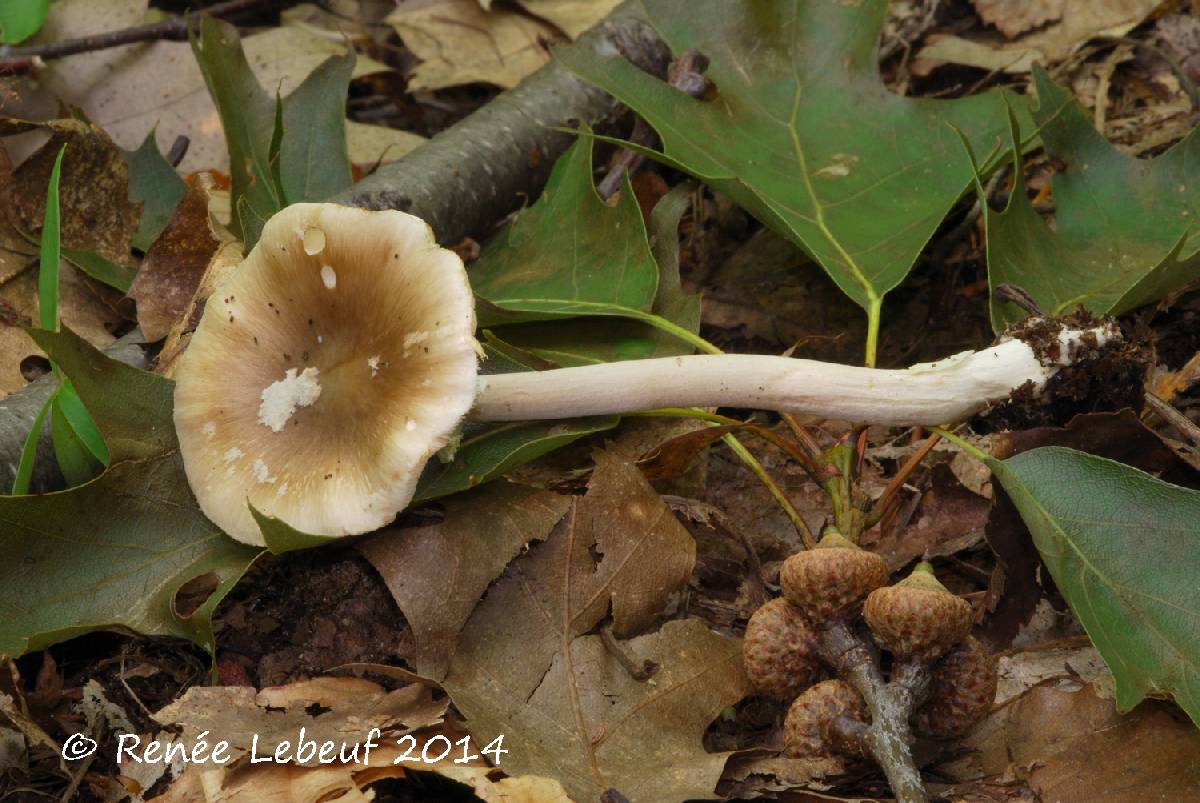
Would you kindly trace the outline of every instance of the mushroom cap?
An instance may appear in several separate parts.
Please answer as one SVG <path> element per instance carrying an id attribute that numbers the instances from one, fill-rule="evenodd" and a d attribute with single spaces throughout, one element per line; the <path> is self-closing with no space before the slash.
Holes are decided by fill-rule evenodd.
<path id="1" fill-rule="evenodd" d="M 425 461 L 445 444 L 474 401 L 477 367 L 474 301 L 461 258 L 437 245 L 426 222 L 399 211 L 370 211 L 333 204 L 295 204 L 269 219 L 255 248 L 211 296 L 176 373 L 175 423 L 187 477 L 202 511 L 229 535 L 248 544 L 265 543 L 248 505 L 303 532 L 334 536 L 365 533 L 385 525 L 409 503 Z"/>

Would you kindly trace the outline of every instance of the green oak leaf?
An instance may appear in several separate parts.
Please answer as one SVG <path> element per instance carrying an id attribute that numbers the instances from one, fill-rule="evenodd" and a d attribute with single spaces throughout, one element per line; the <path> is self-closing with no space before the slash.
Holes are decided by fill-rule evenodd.
<path id="1" fill-rule="evenodd" d="M 950 101 L 893 95 L 882 83 L 877 68 L 877 45 L 887 0 L 839 2 L 732 0 L 662 0 L 640 4 L 646 17 L 676 54 L 695 48 L 711 60 L 705 75 L 714 83 L 712 95 L 698 100 L 648 75 L 624 59 L 584 49 L 560 50 L 556 56 L 566 67 L 617 97 L 653 124 L 663 141 L 663 153 L 651 155 L 703 180 L 806 249 L 850 297 L 867 310 L 874 344 L 883 296 L 902 281 L 931 235 L 974 179 L 954 129 L 962 131 L 978 153 L 999 153 L 1006 133 L 1004 95 L 996 91 Z M 873 345 L 868 346 L 868 362 L 873 362 Z"/>
<path id="2" fill-rule="evenodd" d="M 588 316 L 618 317 L 636 320 L 662 330 L 691 347 L 678 349 L 671 353 L 684 353 L 705 345 L 687 320 L 683 326 L 657 313 L 660 273 L 636 199 L 627 179 L 614 206 L 609 206 L 597 195 L 592 179 L 592 139 L 584 136 L 559 159 L 537 204 L 520 214 L 506 230 L 491 241 L 468 271 L 475 293 L 486 302 L 476 307 L 481 328 L 520 322 Z M 677 286 L 669 284 L 672 304 L 679 305 Z"/>
<path id="3" fill-rule="evenodd" d="M 0 652 L 19 655 L 95 629 L 122 628 L 145 634 L 180 636 L 212 649 L 211 613 L 261 551 L 231 540 L 203 516 L 192 497 L 178 452 L 172 417 L 173 384 L 168 380 L 109 359 L 65 328 L 58 333 L 31 329 L 30 334 L 69 379 L 99 427 L 111 456 L 111 465 L 100 476 L 78 487 L 55 493 L 0 498 Z M 197 610 L 181 614 L 174 608 L 178 589 L 199 578 L 210 580 L 215 589 Z"/>
<path id="4" fill-rule="evenodd" d="M 156 130 L 152 129 L 136 150 L 120 150 L 129 170 L 129 198 L 135 202 L 142 202 L 143 206 L 138 228 L 132 239 L 133 246 L 143 252 L 147 251 L 169 223 L 174 212 L 187 190 L 186 184 L 159 150 L 156 141 Z M 122 290 L 128 292 L 128 284 Z"/>
<path id="5" fill-rule="evenodd" d="M 262 88 L 248 63 L 235 27 L 206 16 L 201 22 L 199 36 L 192 41 L 194 54 L 221 118 L 230 155 L 232 188 L 231 200 L 247 251 L 256 243 L 264 221 L 284 206 L 299 202 L 324 200 L 349 187 L 352 181 L 345 131 L 344 107 L 356 59 L 352 48 L 342 56 L 328 58 L 282 101 Z"/>
<path id="6" fill-rule="evenodd" d="M 1019 152 L 1014 146 L 1015 184 L 1005 211 L 986 211 L 988 269 L 991 288 L 1010 282 L 1024 289 L 1050 314 L 1064 314 L 1081 305 L 1100 315 L 1118 314 L 1158 300 L 1196 281 L 1200 273 L 1200 239 L 1194 235 L 1200 222 L 1200 131 L 1195 130 L 1164 154 L 1152 159 L 1138 159 L 1120 152 L 1095 129 L 1071 93 L 1054 83 L 1041 68 L 1034 68 L 1034 79 L 1040 104 L 1034 114 L 1047 155 L 1066 164 L 1066 169 L 1052 178 L 1056 228 L 1051 229 L 1035 211 L 1025 191 Z M 996 331 L 1027 314 L 1014 305 L 992 297 L 991 318 Z"/>
<path id="7" fill-rule="evenodd" d="M 1200 726 L 1200 587 L 1195 580 L 1200 571 L 1200 492 L 1172 485 L 1127 465 L 1064 447 L 1040 447 L 1002 461 L 983 457 L 1018 508 L 1055 582 L 1114 674 L 1118 709 L 1126 712 L 1147 696 L 1171 696 Z"/>
<path id="8" fill-rule="evenodd" d="M 620 421 L 616 416 L 599 417 L 530 423 L 520 422 L 496 424 L 467 424 L 451 461 L 443 462 L 435 458 L 428 463 L 417 486 L 413 502 L 423 502 L 471 488 L 492 480 L 517 467 L 588 435 L 611 429 Z"/>

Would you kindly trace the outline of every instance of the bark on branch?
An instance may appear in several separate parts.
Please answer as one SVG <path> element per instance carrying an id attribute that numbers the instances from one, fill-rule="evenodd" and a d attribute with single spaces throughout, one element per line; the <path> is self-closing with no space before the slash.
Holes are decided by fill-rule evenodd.
<path id="1" fill-rule="evenodd" d="M 439 241 L 450 246 L 470 235 L 480 239 L 495 223 L 533 199 L 544 184 L 557 157 L 572 143 L 574 136 L 553 129 L 578 121 L 596 125 L 613 116 L 621 107 L 603 91 L 577 78 L 553 60 L 519 84 L 396 162 L 384 166 L 333 201 L 373 209 L 401 209 L 423 218 L 432 226 Z M 620 53 L 646 71 L 664 77 L 670 53 L 630 2 L 625 3 L 568 47 L 593 49 L 606 54 Z"/>

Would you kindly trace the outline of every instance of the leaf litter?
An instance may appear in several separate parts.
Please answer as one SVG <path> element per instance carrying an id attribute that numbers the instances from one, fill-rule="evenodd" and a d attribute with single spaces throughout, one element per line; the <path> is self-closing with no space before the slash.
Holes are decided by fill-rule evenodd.
<path id="1" fill-rule="evenodd" d="M 605 432 L 619 438 L 628 425 L 609 420 L 560 429 L 535 426 L 505 442 L 501 432 L 479 442 L 498 447 L 438 468 L 424 486 L 429 500 L 503 475 L 519 463 L 579 438 L 590 438 L 569 457 L 545 458 L 521 476 L 553 487 L 553 491 L 500 481 L 453 496 L 361 544 L 399 605 L 399 612 L 369 603 L 395 626 L 379 632 L 382 652 L 365 659 L 406 662 L 428 677 L 443 680 L 451 699 L 436 697 L 428 704 L 442 709 L 451 702 L 468 720 L 429 724 L 425 732 L 451 735 L 503 732 L 511 726 L 535 747 L 524 756 L 529 766 L 508 767 L 510 778 L 480 766 L 432 766 L 434 772 L 470 786 L 481 799 L 565 799 L 568 792 L 578 799 L 594 798 L 611 785 L 634 799 L 666 789 L 671 795 L 709 797 L 725 769 L 721 792 L 781 792 L 803 786 L 814 791 L 831 788 L 821 768 L 785 766 L 763 754 L 763 745 L 771 745 L 769 724 L 757 733 L 758 741 L 736 730 L 754 721 L 756 700 L 744 701 L 737 642 L 732 636 L 760 598 L 763 582 L 771 583 L 776 559 L 790 552 L 794 532 L 785 519 L 771 520 L 775 510 L 758 485 L 737 482 L 738 469 L 718 454 L 662 439 L 634 453 L 597 452 L 597 463 L 584 496 L 580 456 L 599 446 Z M 1195 792 L 1184 773 L 1168 782 L 1173 768 L 1187 763 L 1194 754 L 1190 726 L 1180 727 L 1170 708 L 1154 701 L 1141 704 L 1129 718 L 1117 719 L 1111 711 L 1104 671 L 1093 649 L 1067 646 L 1058 651 L 1042 650 L 1035 661 L 1031 649 L 1005 657 L 1010 683 L 995 723 L 985 725 L 967 746 L 978 750 L 968 771 L 944 762 L 934 766 L 965 788 L 1000 776 L 1014 779 L 1040 794 L 1069 798 L 1073 794 L 1105 795 L 1117 790 L 1161 789 L 1185 797 Z M 694 333 L 699 304 L 688 292 L 704 287 L 717 296 L 704 304 L 706 334 L 755 341 L 752 351 L 783 350 L 800 342 L 802 347 L 824 348 L 821 338 L 832 332 L 831 351 L 862 338 L 861 325 L 852 323 L 836 293 L 813 311 L 830 317 L 829 323 L 811 327 L 803 303 L 790 300 L 781 305 L 764 283 L 754 297 L 737 283 L 744 277 L 789 288 L 794 281 L 779 282 L 779 275 L 815 267 L 784 240 L 774 269 L 762 268 L 757 276 L 743 267 L 706 283 L 701 266 L 710 255 L 688 252 L 698 239 L 697 227 L 714 225 L 707 204 L 729 203 L 702 190 L 692 196 L 697 207 L 675 214 L 669 239 L 650 225 L 651 244 L 674 243 L 680 214 L 684 215 L 682 304 L 664 316 Z M 979 493 L 987 483 L 940 463 L 908 480 L 903 514 L 879 532 L 877 547 L 888 551 L 897 567 L 920 554 L 945 555 L 955 589 L 1005 597 L 1015 590 L 985 576 L 993 561 L 979 539 L 980 520 L 987 502 Z M 147 203 L 132 244 L 147 253 L 138 317 L 154 335 L 171 331 L 171 342 L 159 367 L 168 374 L 199 306 L 231 262 L 204 256 L 214 241 L 200 236 L 196 244 L 173 244 L 169 226 L 174 205 L 167 192 L 157 190 L 137 200 Z M 226 799 L 253 799 L 269 791 L 298 800 L 317 800 L 338 793 L 354 799 L 388 787 L 370 785 L 405 775 L 391 767 L 302 769 L 293 767 L 254 767 L 250 773 L 214 775 L 202 784 L 198 772 L 189 772 L 168 792 L 168 799 L 206 799 L 204 787 L 218 788 Z M 511 359 L 554 364 L 572 364 L 634 356 L 628 344 L 649 342 L 644 333 L 628 323 L 575 318 L 570 333 L 545 321 L 497 325 L 494 345 Z M 273 645 L 293 641 L 296 649 L 277 651 L 272 660 L 256 665 L 254 647 L 241 643 L 247 653 L 220 665 L 221 678 L 229 684 L 258 678 L 260 683 L 285 681 L 299 671 L 319 673 L 328 667 L 318 661 L 305 664 L 301 654 L 309 645 L 331 637 L 328 625 L 306 610 L 294 631 L 270 636 Z M 169 457 L 155 455 L 162 442 L 143 442 L 127 432 L 118 436 L 119 464 L 93 483 L 59 498 L 68 506 L 80 500 L 79 512 L 99 504 L 105 492 L 131 484 L 133 475 L 121 478 L 129 453 L 146 454 L 146 466 L 162 460 L 164 488 L 169 484 Z M 144 632 L 186 633 L 204 643 L 204 628 L 218 597 L 229 591 L 223 579 L 213 597 L 205 596 L 212 582 L 200 583 L 202 607 L 193 613 L 175 597 L 168 617 L 159 593 L 149 619 L 139 620 L 135 628 Z M 1079 429 L 1099 428 L 1092 441 L 1108 440 L 1128 451 L 1159 457 L 1154 472 L 1187 482 L 1186 472 L 1149 440 L 1126 423 L 1116 426 L 1091 417 Z M 487 11 L 487 3 L 476 4 L 488 14 L 510 13 L 556 30 L 545 41 L 580 32 L 582 24 L 557 15 L 575 13 L 570 2 L 530 0 Z M 820 491 L 787 460 L 755 445 L 768 467 L 819 526 L 822 514 Z M 876 495 L 888 475 L 912 450 L 873 432 L 866 449 L 874 474 L 864 482 Z M 249 598 L 230 599 L 216 617 L 220 634 L 246 636 L 246 613 L 258 602 L 253 591 Z M 1006 33 L 1019 38 L 1070 13 L 1048 3 L 1027 9 L 1045 20 L 1003 18 L 1010 24 Z M 655 476 L 652 489 L 631 461 L 660 445 L 680 463 Z M 302 577 L 301 586 L 318 583 L 324 569 L 318 560 L 307 575 L 272 574 L 278 567 L 305 563 L 305 557 L 271 559 L 250 583 L 273 582 L 270 577 Z M 211 690 L 207 703 L 239 699 L 239 710 L 250 722 L 253 714 L 243 698 L 256 696 L 253 690 L 229 687 L 214 690 L 194 689 L 179 701 L 199 700 Z M 375 700 L 395 684 L 379 686 L 362 681 L 324 678 L 346 689 L 348 707 Z M 860 165 L 839 151 L 809 175 L 812 181 L 852 177 Z M 671 282 L 670 264 L 678 257 L 664 257 L 654 249 L 659 296 L 638 296 L 636 310 L 659 313 L 660 290 Z M 742 223 L 723 230 L 713 254 L 732 243 L 733 249 L 752 234 L 761 240 L 764 234 L 742 214 Z M 647 535 L 623 506 L 631 498 L 655 513 L 663 528 Z M 1130 759 L 1138 764 L 1138 775 L 1128 777 L 1128 763 L 1111 761 L 1112 753 L 1132 739 L 1140 739 L 1153 758 L 1139 748 Z M 210 210 L 189 194 L 191 202 L 177 212 L 175 224 L 195 228 Z M 970 283 L 978 277 L 968 261 L 965 274 L 957 274 L 939 290 L 970 300 Z M 521 583 L 534 581 L 559 590 L 568 586 L 580 594 L 591 593 L 598 600 L 589 605 Z M 146 517 L 156 532 L 177 531 L 187 516 L 185 504 L 174 518 Z M 1073 202 L 1066 196 L 1041 195 L 1031 203 L 1043 215 L 1047 196 L 1058 203 L 1058 219 L 1069 219 Z M 1034 158 L 1028 181 L 1033 192 L 1046 185 L 1046 165 Z M 1037 740 L 1036 730 L 1052 728 L 1060 720 L 1071 720 L 1071 727 L 1055 731 L 1062 740 L 1053 744 Z M 635 749 L 634 742 L 647 742 L 645 727 L 664 745 L 662 754 L 649 755 Z M 910 280 L 924 294 L 938 289 L 920 264 Z M 496 659 L 515 670 L 512 677 L 494 677 L 479 667 Z M 1103 758 L 1113 765 L 1113 774 L 1089 780 L 1082 775 Z M 530 615 L 515 623 L 505 618 L 499 608 L 509 601 Z M 758 586 L 750 582 L 748 571 L 760 549 L 765 560 Z M 366 657 L 362 649 L 348 643 L 343 653 L 331 649 L 321 657 Z M 645 681 L 629 672 L 648 661 L 658 665 L 658 672 Z M 341 587 L 321 604 L 346 596 L 339 617 L 349 611 L 353 591 Z M 120 142 L 127 147 L 146 144 L 147 120 L 140 130 Z M 1122 71 L 1142 69 L 1140 61 L 1112 61 L 1118 82 Z M 1044 595 L 1054 592 L 1039 586 L 1024 591 L 1044 611 Z M 112 53 L 73 57 L 82 70 L 89 58 L 101 67 Z M 128 261 L 131 253 L 125 238 L 128 227 L 121 228 L 121 245 L 111 252 Z M 505 641 L 519 631 L 535 649 L 525 651 Z M 146 4 L 131 3 L 123 11 L 138 22 Z M 686 522 L 690 535 L 675 523 L 671 510 L 699 520 Z M 417 684 L 410 693 L 428 700 L 430 685 Z M 379 584 L 369 571 L 353 575 L 363 584 Z M 890 83 L 899 80 L 894 61 L 882 76 Z M 629 568 L 602 569 L 625 554 Z M 1120 100 L 1110 104 L 1119 126 L 1127 126 L 1120 116 Z M 1176 400 L 1183 408 L 1188 404 L 1188 389 L 1179 389 Z M 457 566 L 454 583 L 442 576 L 445 566 Z M 645 560 L 640 547 L 671 560 Z M 593 524 L 579 523 L 581 512 L 593 511 Z M 647 788 L 645 778 L 653 776 L 667 786 Z M 54 346 L 56 359 L 68 362 L 60 343 Z M 308 23 L 305 32 L 333 42 Z M 179 42 L 140 47 L 146 53 Z M 244 40 L 253 58 L 255 33 Z M 156 226 L 165 226 L 169 236 L 158 240 Z M 171 575 L 168 587 L 183 579 L 186 572 Z M 532 49 L 545 61 L 544 41 Z M 145 152 L 165 165 L 156 147 Z M 186 499 L 187 490 L 175 485 L 172 493 Z M 981 13 L 997 3 L 975 2 Z M 646 718 L 626 716 L 632 710 L 647 712 Z M 191 708 L 190 715 L 201 716 L 204 704 Z M 748 539 L 738 532 L 746 527 L 754 532 Z M 682 436 L 703 441 L 707 433 Z M 545 610 L 563 615 L 547 621 Z M 1087 103 L 1104 105 L 1107 101 L 1091 97 Z M 843 333 L 856 327 L 859 332 L 849 339 Z M 205 167 L 220 166 L 220 154 Z M 81 362 L 99 366 L 94 355 Z M 615 638 L 594 635 L 597 627 Z M 733 752 L 756 744 L 757 751 Z M 298 708 L 291 712 L 299 717 L 310 716 Z M 838 359 L 853 363 L 853 352 Z M 716 725 L 710 724 L 720 711 L 725 712 Z M 20 260 L 13 260 L 14 270 L 21 272 Z M 757 712 L 764 722 L 771 712 Z M 55 5 L 70 9 L 70 0 Z M 534 700 L 533 708 L 517 704 Z M 162 200 L 152 215 L 149 207 Z M 779 223 L 766 214 L 768 225 Z M 48 630 L 54 639 L 64 634 Z"/>

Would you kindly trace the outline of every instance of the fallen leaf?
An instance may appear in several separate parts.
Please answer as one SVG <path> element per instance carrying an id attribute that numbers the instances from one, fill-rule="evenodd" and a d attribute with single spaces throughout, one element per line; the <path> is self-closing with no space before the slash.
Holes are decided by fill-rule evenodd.
<path id="1" fill-rule="evenodd" d="M 95 629 L 122 628 L 141 633 L 189 638 L 208 648 L 212 647 L 211 612 L 260 552 L 227 538 L 203 516 L 193 500 L 180 460 L 171 416 L 173 387 L 169 381 L 109 359 L 65 329 L 58 333 L 34 331 L 34 337 L 71 381 L 98 425 L 111 455 L 110 467 L 96 479 L 66 491 L 37 495 L 0 497 L 0 583 L 7 591 L 0 599 L 0 651 L 16 656 Z M 214 591 L 194 610 L 182 614 L 175 609 L 175 595 L 188 581 L 211 575 Z"/>
<path id="2" fill-rule="evenodd" d="M 1113 671 L 1118 709 L 1128 711 L 1149 695 L 1170 696 L 1200 724 L 1200 640 L 1200 591 L 1195 584 L 1196 522 L 1200 517 L 1200 492 L 1168 484 L 1129 466 L 1073 450 L 1055 446 L 1038 448 L 1002 461 L 987 457 L 988 464 L 1017 507 L 1060 591 Z"/>
<path id="3" fill-rule="evenodd" d="M 1125 803 L 1132 800 L 1192 800 L 1200 796 L 1200 733 L 1167 704 L 1149 701 L 1126 716 L 1118 716 L 1109 700 L 1097 694 L 1091 685 L 1075 690 L 1040 685 L 994 713 L 963 742 L 975 755 L 937 768 L 958 780 L 1009 774 L 1026 783 L 1040 799 L 1066 803 Z"/>
<path id="4" fill-rule="evenodd" d="M 620 4 L 621 0 L 517 0 L 520 6 L 532 14 L 549 22 L 573 39 L 599 22 Z M 484 5 L 485 9 L 490 5 L 490 1 Z"/>
<path id="5" fill-rule="evenodd" d="M 979 152 L 987 153 L 1004 141 L 1005 96 L 994 92 L 946 101 L 900 97 L 887 90 L 878 75 L 877 47 L 887 5 L 883 0 L 836 3 L 783 2 L 767 4 L 721 0 L 678 0 L 638 4 L 675 54 L 695 47 L 711 60 L 705 75 L 715 84 L 707 99 L 696 99 L 643 72 L 623 58 L 583 48 L 562 49 L 556 56 L 566 67 L 625 102 L 655 127 L 663 141 L 663 151 L 653 157 L 698 177 L 807 250 L 853 300 L 867 311 L 872 329 L 878 325 L 883 296 L 902 281 L 925 244 L 972 179 L 971 167 L 950 124 L 965 129 Z"/>
<path id="6" fill-rule="evenodd" d="M 155 132 L 151 131 L 136 150 L 121 151 L 129 167 L 129 196 L 133 202 L 143 204 L 138 228 L 132 239 L 133 246 L 143 252 L 147 251 L 170 221 L 175 210 L 187 191 L 187 187 L 184 182 L 158 149 Z"/>
<path id="7" fill-rule="evenodd" d="M 409 89 L 436 89 L 481 81 L 509 89 L 549 61 L 549 45 L 562 38 L 553 28 L 537 19 L 513 10 L 498 8 L 485 11 L 476 0 L 406 0 L 386 19 L 405 44 L 421 61 L 409 78 Z"/>
<path id="8" fill-rule="evenodd" d="M 532 544 L 545 539 L 570 506 L 570 497 L 500 481 L 467 493 L 445 499 L 445 518 L 437 524 L 415 528 L 389 529 L 361 543 L 358 548 L 382 576 L 410 626 L 416 643 L 413 661 L 418 674 L 437 681 L 443 679 L 461 631 L 486 588 L 518 553 Z"/>
<path id="9" fill-rule="evenodd" d="M 430 500 L 468 489 L 495 479 L 522 465 L 591 434 L 612 429 L 620 420 L 616 415 L 575 419 L 526 423 L 484 424 L 467 423 L 464 427 L 462 439 L 450 461 L 431 460 L 425 467 L 414 494 L 414 503 Z"/>
<path id="10" fill-rule="evenodd" d="M 624 643 L 636 662 L 651 661 L 660 668 L 649 681 L 634 681 L 597 636 L 560 637 L 563 642 L 548 663 L 543 656 L 518 668 L 501 659 L 501 654 L 521 645 L 506 643 L 511 634 L 499 630 L 506 612 L 486 603 L 468 626 L 469 654 L 461 648 L 445 684 L 476 740 L 487 741 L 503 733 L 514 749 L 505 759 L 506 770 L 557 777 L 575 800 L 593 800 L 612 787 L 631 800 L 680 800 L 711 797 L 729 753 L 706 753 L 701 737 L 714 716 L 749 692 L 742 672 L 739 640 L 715 634 L 697 619 L 669 621 L 660 631 Z M 515 616 L 544 616 L 526 604 L 509 611 Z M 543 621 L 538 626 L 555 629 L 559 622 Z"/>
<path id="11" fill-rule="evenodd" d="M 634 680 L 597 636 L 585 635 L 612 609 L 617 634 L 641 631 L 660 615 L 669 595 L 689 578 L 694 559 L 694 542 L 631 463 L 601 451 L 586 496 L 572 500 L 571 509 L 549 538 L 512 562 L 471 616 L 463 632 L 444 685 L 477 741 L 485 744 L 503 733 L 513 752 L 505 758 L 505 770 L 557 777 L 576 799 L 593 799 L 611 786 L 631 799 L 679 800 L 711 794 L 727 755 L 705 753 L 700 736 L 717 712 L 741 698 L 746 691 L 738 641 L 712 633 L 698 620 L 669 621 L 659 631 L 623 643 L 634 661 L 654 660 L 661 668 L 649 681 Z"/>
<path id="12" fill-rule="evenodd" d="M 411 774 L 436 773 L 466 786 L 484 803 L 572 803 L 556 780 L 535 776 L 507 777 L 494 768 L 456 764 L 449 758 L 432 764 L 416 763 L 402 759 L 405 752 L 393 745 L 384 745 L 371 752 L 369 763 L 336 764 L 310 768 L 270 763 L 232 768 L 191 765 L 156 801 L 163 803 L 278 803 L 366 803 L 377 798 L 369 784 L 386 779 L 404 779 Z M 437 730 L 420 732 L 416 738 L 431 739 L 438 735 Z M 419 782 L 413 791 L 418 794 L 429 788 Z M 459 737 L 456 732 L 445 738 Z"/>
<path id="13" fill-rule="evenodd" d="M 208 298 L 243 260 L 243 244 L 235 240 L 229 240 L 222 243 L 212 256 L 189 303 L 185 313 L 176 320 L 159 354 L 155 370 L 164 376 L 171 377 L 180 357 L 186 349 L 191 336 L 198 324 Z"/>
<path id="14" fill-rule="evenodd" d="M 1063 315 L 1082 305 L 1098 315 L 1116 315 L 1163 298 L 1195 282 L 1200 258 L 1200 241 L 1194 235 L 1193 215 L 1200 206 L 1200 182 L 1195 179 L 1200 150 L 1200 131 L 1195 130 L 1168 151 L 1152 159 L 1138 159 L 1122 153 L 1097 132 L 1074 98 L 1039 68 L 1033 71 L 1039 102 L 1035 116 L 1048 157 L 1065 161 L 1066 168 L 1054 176 L 1055 228 L 1051 229 L 1036 211 L 1026 193 L 1015 132 L 1010 139 L 1016 177 L 1007 208 L 999 213 L 985 206 L 989 287 L 1011 282 L 1029 293 L 1048 314 Z M 1026 315 L 1018 306 L 992 297 L 991 318 L 996 331 Z"/>
<path id="15" fill-rule="evenodd" d="M 898 532 L 890 533 L 879 541 L 871 544 L 871 550 L 883 556 L 891 571 L 896 571 L 922 556 L 935 557 L 951 555 L 975 545 L 984 539 L 984 530 L 991 506 L 990 501 L 963 487 L 957 480 L 947 464 L 941 463 L 931 468 L 929 484 L 922 495 L 910 524 Z"/>
<path id="16" fill-rule="evenodd" d="M 210 182 L 204 180 L 201 175 L 192 184 L 175 210 L 173 217 L 147 252 L 128 294 L 137 302 L 137 319 L 143 335 L 148 342 L 155 342 L 164 338 L 185 315 L 213 256 L 222 243 L 210 224 L 209 205 Z"/>
<path id="17" fill-rule="evenodd" d="M 346 127 L 346 142 L 350 161 L 354 164 L 371 167 L 396 161 L 426 142 L 425 138 L 410 132 L 378 125 L 370 125 L 347 120 Z"/>
<path id="18" fill-rule="evenodd" d="M 190 138 L 190 147 L 179 169 L 185 173 L 208 169 L 229 170 L 228 156 L 221 124 L 188 43 L 162 41 L 67 57 L 51 62 L 42 74 L 45 86 L 64 102 L 79 107 L 95 125 L 105 130 L 122 148 L 138 148 L 149 130 L 155 129 L 159 148 L 166 152 L 179 134 Z M 297 26 L 282 26 L 244 38 L 243 44 L 250 64 L 261 86 L 289 95 L 326 57 L 344 54 L 346 45 Z M 38 40 L 52 41 L 69 37 L 98 34 L 139 24 L 146 12 L 149 0 L 65 0 L 52 4 L 50 18 Z M 385 64 L 360 56 L 355 64 L 355 77 L 388 69 Z"/>
<path id="19" fill-rule="evenodd" d="M 11 193 L 14 206 L 8 213 L 17 215 L 13 222 L 30 234 L 40 233 L 46 206 L 46 191 L 52 169 L 60 151 L 64 147 L 59 192 L 61 211 L 61 239 L 64 249 L 93 252 L 118 265 L 130 265 L 132 240 L 138 226 L 141 206 L 129 200 L 129 170 L 124 157 L 104 130 L 79 120 L 63 119 L 40 123 L 8 119 L 0 122 L 0 137 L 45 128 L 50 134 L 49 140 L 12 171 Z"/>
<path id="20" fill-rule="evenodd" d="M 329 741 L 350 747 L 365 742 L 371 729 L 378 728 L 392 738 L 440 723 L 448 705 L 447 699 L 433 700 L 430 686 L 415 683 L 390 691 L 368 680 L 342 677 L 321 677 L 257 691 L 250 687 L 191 687 L 179 698 L 154 714 L 154 718 L 161 726 L 179 730 L 179 741 L 192 747 L 207 733 L 210 746 L 215 738 L 229 742 L 228 756 L 235 759 L 253 750 L 261 757 L 273 753 L 281 742 L 290 741 L 296 765 L 314 766 L 320 763 L 316 756 L 302 761 L 295 751 L 301 727 L 305 738 L 319 744 Z"/>
<path id="21" fill-rule="evenodd" d="M 1161 4 L 1160 0 L 972 0 L 984 19 L 995 24 L 1007 35 L 1010 30 L 1024 29 L 1030 32 L 1007 43 L 990 41 L 985 37 L 970 39 L 955 36 L 941 38 L 918 51 L 913 60 L 931 62 L 944 61 L 987 69 L 1004 69 L 1011 72 L 1027 72 L 1035 61 L 1047 66 L 1060 63 L 1093 37 L 1121 37 L 1143 21 Z M 1039 16 L 1050 24 L 1037 26 Z"/>
<path id="22" fill-rule="evenodd" d="M 1069 686 L 1074 690 L 1081 684 L 1091 684 L 1099 696 L 1112 700 L 1113 678 L 1097 649 L 1090 644 L 1051 645 L 1036 645 L 1012 654 L 1000 656 L 998 660 L 998 684 L 995 705 L 1001 706 L 1017 698 L 1034 687 L 1062 682 L 1059 687 Z"/>
<path id="23" fill-rule="evenodd" d="M 1062 18 L 1067 0 L 971 0 L 972 4 L 982 20 L 986 23 L 994 26 L 1010 39 L 1030 30 Z"/>

